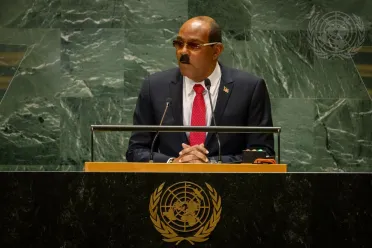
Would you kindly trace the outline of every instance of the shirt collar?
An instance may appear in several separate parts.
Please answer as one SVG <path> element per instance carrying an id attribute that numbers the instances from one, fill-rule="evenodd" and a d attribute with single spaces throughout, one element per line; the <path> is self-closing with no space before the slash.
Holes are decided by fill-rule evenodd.
<path id="1" fill-rule="evenodd" d="M 211 88 L 215 88 L 213 87 L 217 84 L 221 77 L 221 69 L 219 63 L 217 63 L 215 68 L 214 70 L 208 78 L 211 82 Z M 184 77 L 184 82 L 186 87 L 186 91 L 187 95 L 189 95 L 193 93 L 193 88 L 194 84 L 202 84 L 205 89 L 205 85 L 204 81 L 200 82 L 195 82 L 189 78 L 185 76 Z"/>

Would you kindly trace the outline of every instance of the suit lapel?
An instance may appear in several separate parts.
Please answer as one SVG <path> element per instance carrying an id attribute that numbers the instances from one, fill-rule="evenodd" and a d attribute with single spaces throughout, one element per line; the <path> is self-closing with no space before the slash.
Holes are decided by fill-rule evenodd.
<path id="1" fill-rule="evenodd" d="M 218 95 L 214 112 L 215 117 L 216 121 L 216 125 L 218 126 L 225 110 L 228 100 L 232 92 L 234 84 L 229 72 L 227 68 L 223 67 L 220 63 L 221 71 L 221 80 L 220 85 L 218 91 Z M 208 132 L 208 134 L 206 138 L 205 145 L 207 146 L 211 138 L 214 134 L 215 133 Z M 210 125 L 210 126 L 214 126 L 213 120 L 211 120 Z"/>
<path id="2" fill-rule="evenodd" d="M 176 79 L 171 81 L 169 85 L 170 92 L 170 96 L 172 99 L 172 105 L 171 105 L 173 117 L 174 117 L 174 125 L 177 125 L 182 126 L 183 124 L 183 78 L 180 72 L 178 72 Z M 182 142 L 187 143 L 188 143 L 186 134 L 187 133 L 184 132 L 180 133 Z"/>

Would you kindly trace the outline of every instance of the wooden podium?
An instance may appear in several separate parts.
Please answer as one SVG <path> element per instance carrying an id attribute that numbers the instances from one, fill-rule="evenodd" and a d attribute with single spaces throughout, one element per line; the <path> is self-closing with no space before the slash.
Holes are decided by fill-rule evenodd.
<path id="1" fill-rule="evenodd" d="M 84 168 L 84 172 L 123 172 L 168 173 L 283 173 L 287 172 L 287 164 L 201 164 L 203 163 L 197 164 L 173 163 L 169 164 L 165 163 L 142 163 L 120 162 L 86 162 Z"/>

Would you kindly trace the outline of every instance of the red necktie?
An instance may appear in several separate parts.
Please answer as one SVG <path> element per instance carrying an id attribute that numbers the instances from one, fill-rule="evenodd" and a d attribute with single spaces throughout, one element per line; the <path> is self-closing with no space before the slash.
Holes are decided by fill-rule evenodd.
<path id="1" fill-rule="evenodd" d="M 200 84 L 195 84 L 193 88 L 196 93 L 196 95 L 194 99 L 192 110 L 191 122 L 191 126 L 206 126 L 206 107 L 203 95 L 204 89 L 204 87 Z M 206 137 L 206 133 L 204 132 L 190 132 L 189 141 L 190 139 L 190 146 L 197 145 L 204 143 Z"/>

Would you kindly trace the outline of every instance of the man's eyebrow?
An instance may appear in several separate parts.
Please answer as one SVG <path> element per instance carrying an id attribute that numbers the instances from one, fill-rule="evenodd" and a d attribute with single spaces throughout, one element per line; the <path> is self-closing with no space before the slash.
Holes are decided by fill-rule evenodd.
<path id="1" fill-rule="evenodd" d="M 201 43 L 202 43 L 204 42 L 196 38 L 192 38 L 187 41 L 196 42 L 194 41 Z M 186 40 L 182 37 L 180 36 L 177 36 L 176 39 L 179 40 Z"/>
<path id="2" fill-rule="evenodd" d="M 203 41 L 195 38 L 188 40 L 194 42 L 196 42 L 194 41 L 201 43 L 203 43 Z"/>

